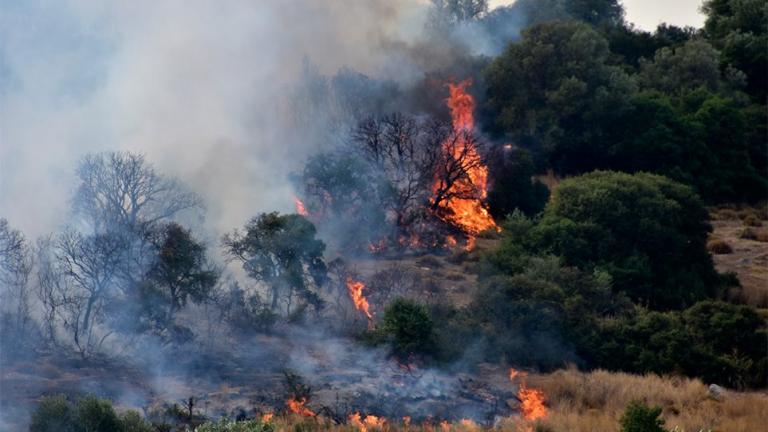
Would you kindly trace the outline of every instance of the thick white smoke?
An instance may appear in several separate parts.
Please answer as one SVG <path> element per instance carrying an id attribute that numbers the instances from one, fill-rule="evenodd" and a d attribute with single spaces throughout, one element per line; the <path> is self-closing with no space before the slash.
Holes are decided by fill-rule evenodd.
<path id="1" fill-rule="evenodd" d="M 292 209 L 291 192 L 286 178 L 312 149 L 289 129 L 290 106 L 286 100 L 298 78 L 305 58 L 326 75 L 346 66 L 372 76 L 405 81 L 417 79 L 418 69 L 396 54 L 398 46 L 408 45 L 423 30 L 427 4 L 417 0 L 268 0 L 231 2 L 211 1 L 164 1 L 96 2 L 80 0 L 57 2 L 8 0 L 0 12 L 0 215 L 33 238 L 65 223 L 75 166 L 84 153 L 107 150 L 128 150 L 145 153 L 161 172 L 177 176 L 204 196 L 208 206 L 207 223 L 218 234 L 239 225 L 259 211 Z"/>

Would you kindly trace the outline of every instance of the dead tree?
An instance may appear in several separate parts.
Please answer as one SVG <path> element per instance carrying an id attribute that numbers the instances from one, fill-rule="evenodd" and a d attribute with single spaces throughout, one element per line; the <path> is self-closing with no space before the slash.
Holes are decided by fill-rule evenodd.
<path id="1" fill-rule="evenodd" d="M 49 243 L 50 255 L 41 254 L 40 285 L 39 295 L 49 318 L 58 319 L 71 338 L 76 349 L 83 358 L 87 357 L 99 348 L 111 332 L 105 330 L 99 334 L 96 327 L 104 321 L 104 307 L 111 295 L 125 249 L 124 242 L 120 237 L 107 234 L 87 236 L 73 230 L 67 230 Z M 52 339 L 55 331 L 50 322 L 49 335 Z"/>

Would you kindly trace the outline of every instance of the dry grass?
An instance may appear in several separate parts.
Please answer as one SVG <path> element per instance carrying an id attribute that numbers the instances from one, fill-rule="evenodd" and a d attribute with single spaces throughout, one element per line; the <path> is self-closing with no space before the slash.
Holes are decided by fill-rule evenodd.
<path id="1" fill-rule="evenodd" d="M 654 375 L 643 376 L 603 371 L 585 373 L 569 368 L 549 374 L 533 374 L 528 377 L 528 386 L 544 390 L 549 413 L 547 417 L 534 423 L 523 421 L 517 416 L 500 419 L 493 428 L 479 426 L 469 422 L 418 424 L 405 425 L 401 419 L 390 419 L 384 427 L 368 427 L 367 431 L 458 432 L 489 430 L 509 432 L 611 432 L 620 430 L 619 420 L 627 405 L 635 399 L 650 405 L 662 406 L 666 430 L 678 432 L 722 431 L 732 432 L 765 430 L 765 420 L 768 413 L 768 394 L 761 392 L 735 392 L 727 391 L 720 397 L 711 396 L 703 382 L 694 379 L 661 377 Z M 276 417 L 274 421 L 279 431 L 358 431 L 362 429 L 347 425 L 334 425 L 327 419 L 303 419 L 295 417 Z"/>
<path id="2" fill-rule="evenodd" d="M 699 380 L 680 378 L 664 378 L 654 375 L 642 376 L 602 371 L 583 373 L 573 370 L 563 370 L 547 375 L 538 376 L 530 378 L 530 385 L 542 388 L 548 398 L 552 414 L 542 423 L 554 431 L 619 431 L 618 421 L 627 405 L 633 400 L 639 400 L 651 405 L 657 405 L 663 407 L 663 415 L 668 429 L 684 432 L 691 431 L 752 431 L 763 430 L 768 409 L 768 394 L 755 392 L 748 393 L 728 392 L 719 400 L 709 395 L 707 387 Z"/>
<path id="3" fill-rule="evenodd" d="M 708 251 L 713 254 L 720 255 L 730 254 L 733 253 L 733 248 L 726 242 L 722 240 L 718 239 L 713 239 L 708 242 L 706 246 Z"/>

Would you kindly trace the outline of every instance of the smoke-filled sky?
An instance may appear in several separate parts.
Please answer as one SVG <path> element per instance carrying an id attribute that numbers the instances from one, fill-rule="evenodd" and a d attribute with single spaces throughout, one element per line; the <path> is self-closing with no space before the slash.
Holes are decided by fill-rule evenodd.
<path id="1" fill-rule="evenodd" d="M 686 26 L 701 27 L 704 21 L 704 17 L 699 10 L 703 0 L 621 0 L 625 8 L 627 22 L 634 23 L 636 27 L 646 30 L 651 31 L 655 29 L 657 25 L 663 22 L 679 26 Z M 490 5 L 495 6 L 513 3 L 513 0 L 490 0 Z"/>
<path id="2" fill-rule="evenodd" d="M 229 231 L 260 211 L 292 211 L 292 195 L 287 176 L 312 149 L 286 130 L 287 99 L 306 57 L 326 75 L 346 66 L 377 77 L 409 82 L 419 73 L 418 67 L 393 52 L 417 38 L 423 27 L 428 2 L 421 0 L 345 0 L 173 1 L 135 0 L 115 3 L 86 0 L 0 0 L 0 215 L 32 237 L 54 230 L 67 220 L 68 201 L 75 186 L 73 175 L 76 163 L 87 151 L 128 150 L 145 153 L 161 172 L 177 176 L 201 194 L 208 204 L 207 221 L 215 232 Z M 673 24 L 694 24 L 682 12 L 695 13 L 698 3 L 686 0 L 664 1 L 664 8 L 654 5 L 662 1 L 626 0 L 628 20 L 642 24 L 663 18 Z"/>

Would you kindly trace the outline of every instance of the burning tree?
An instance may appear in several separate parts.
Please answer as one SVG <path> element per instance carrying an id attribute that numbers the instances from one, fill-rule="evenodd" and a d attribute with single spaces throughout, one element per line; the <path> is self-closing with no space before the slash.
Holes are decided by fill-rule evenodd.
<path id="1" fill-rule="evenodd" d="M 327 276 L 327 269 L 322 257 L 326 246 L 322 241 L 315 238 L 316 230 L 313 224 L 301 215 L 281 215 L 274 212 L 262 214 L 252 219 L 246 224 L 244 233 L 236 231 L 223 237 L 223 245 L 230 258 L 241 262 L 248 275 L 257 281 L 266 284 L 269 290 L 272 310 L 277 310 L 280 302 L 284 302 L 286 314 L 290 314 L 296 294 L 308 304 L 319 310 L 322 306 L 322 300 L 316 292 Z"/>
<path id="2" fill-rule="evenodd" d="M 369 249 L 375 252 L 393 245 L 411 248 L 438 247 L 446 240 L 446 228 L 473 236 L 482 231 L 496 226 L 485 205 L 488 171 L 482 158 L 480 141 L 475 131 L 473 118 L 474 100 L 466 90 L 470 83 L 449 84 L 450 96 L 447 100 L 453 121 L 448 122 L 429 117 L 419 117 L 398 113 L 379 117 L 371 116 L 359 122 L 350 133 L 349 148 L 334 154 L 322 154 L 309 160 L 301 177 L 303 192 L 310 214 L 332 224 L 331 217 L 354 223 L 344 223 L 344 232 L 348 233 L 351 225 L 375 234 L 369 236 Z M 352 235 L 357 243 L 366 236 Z"/>

